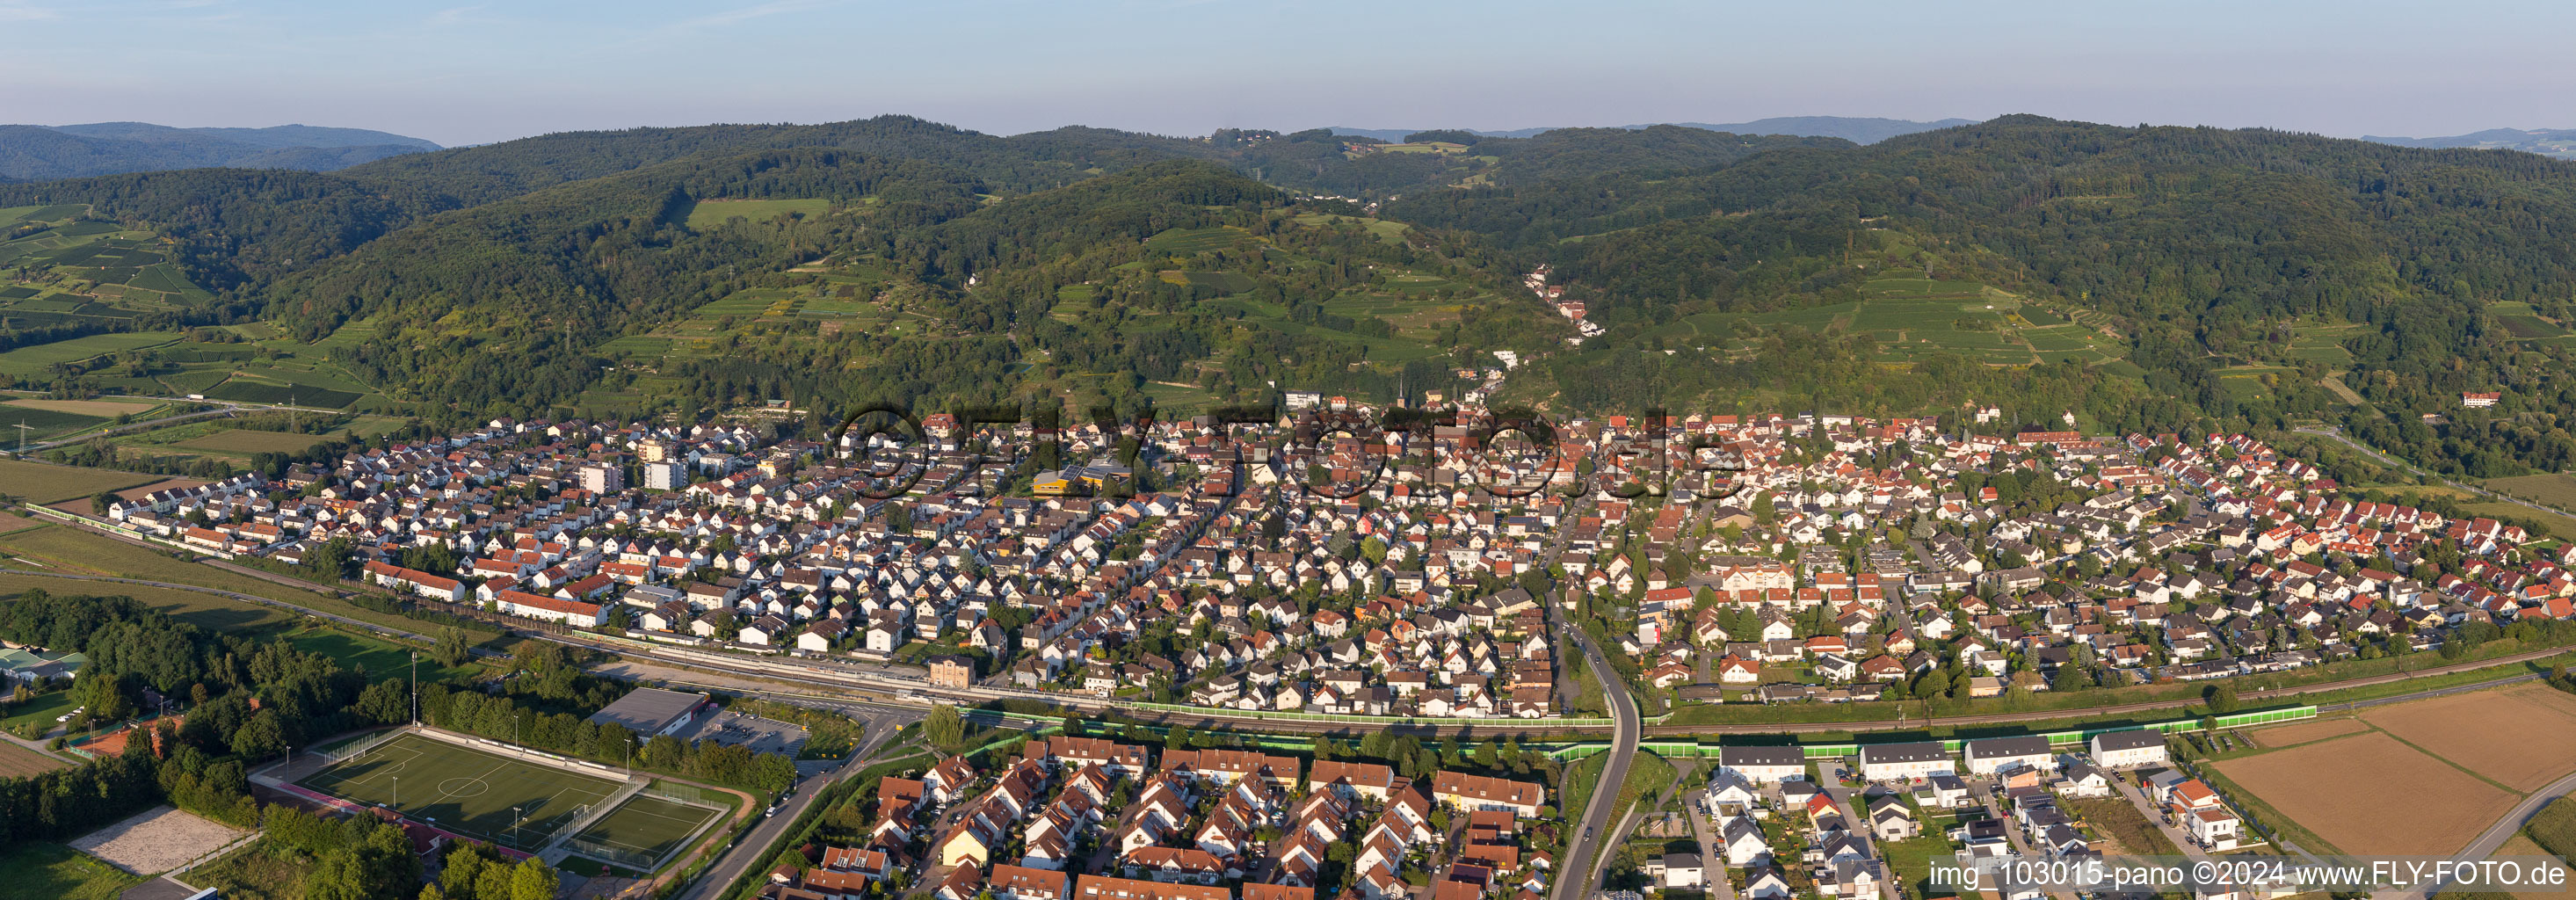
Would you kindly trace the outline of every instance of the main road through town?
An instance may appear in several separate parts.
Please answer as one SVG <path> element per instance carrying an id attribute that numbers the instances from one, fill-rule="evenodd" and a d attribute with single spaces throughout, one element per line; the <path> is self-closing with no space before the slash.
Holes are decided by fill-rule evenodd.
<path id="1" fill-rule="evenodd" d="M 1610 667 L 1589 635 L 1576 628 L 1573 634 L 1595 681 L 1604 689 L 1614 719 L 1613 742 L 1582 819 L 1559 870 L 1561 876 L 1550 892 L 1553 900 L 1577 900 L 1590 895 L 1609 854 L 1595 851 L 1614 845 L 1619 836 L 1605 833 L 1621 811 L 1615 808 L 1642 732 L 1641 721 L 1635 702 L 1617 672 Z"/>

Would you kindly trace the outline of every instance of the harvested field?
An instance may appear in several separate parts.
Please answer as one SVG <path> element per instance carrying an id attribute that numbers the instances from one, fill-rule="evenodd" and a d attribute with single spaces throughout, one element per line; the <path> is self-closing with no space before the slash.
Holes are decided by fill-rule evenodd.
<path id="1" fill-rule="evenodd" d="M 2262 729 L 2252 732 L 2253 739 L 2262 746 L 2276 748 L 2350 734 L 2368 730 L 2368 726 L 2359 719 L 2338 718 L 2334 719 L 2319 719 L 2287 725 Z"/>
<path id="2" fill-rule="evenodd" d="M 71 846 L 136 875 L 166 872 L 223 846 L 245 832 L 168 806 L 160 806 L 69 842 Z"/>
<path id="3" fill-rule="evenodd" d="M 41 399 L 21 399 L 8 401 L 7 406 L 69 413 L 104 418 L 113 418 L 120 415 L 143 412 L 160 405 L 158 401 L 63 400 Z"/>
<path id="4" fill-rule="evenodd" d="M 2576 760 L 2563 753 L 2532 752 L 2533 747 L 2562 748 L 2576 744 L 2576 698 L 2543 685 L 2533 684 L 2502 690 L 2481 691 L 2394 705 L 2364 715 L 2374 725 L 2445 759 L 2520 791 L 2534 790 L 2576 768 Z"/>
<path id="5" fill-rule="evenodd" d="M 2499 857 L 2521 856 L 2554 857 L 2525 834 L 2517 834 L 2502 845 L 2494 855 Z M 2511 896 L 2520 898 L 2565 898 L 2565 890 L 2534 890 L 2530 891 L 2506 892 Z M 2576 873 L 2565 874 L 2568 883 L 2576 883 Z M 2562 864 L 2554 867 L 2562 871 L 2567 868 Z"/>
<path id="6" fill-rule="evenodd" d="M 71 763 L 13 743 L 0 741 L 0 777 L 22 777 L 57 768 L 68 767 Z"/>
<path id="7" fill-rule="evenodd" d="M 2368 733 L 2214 763 L 2217 770 L 2346 854 L 2441 855 L 2458 851 L 2512 806 L 2517 797 L 2384 734 Z M 2402 817 L 2386 815 L 2393 791 L 2401 795 L 2409 814 Z"/>

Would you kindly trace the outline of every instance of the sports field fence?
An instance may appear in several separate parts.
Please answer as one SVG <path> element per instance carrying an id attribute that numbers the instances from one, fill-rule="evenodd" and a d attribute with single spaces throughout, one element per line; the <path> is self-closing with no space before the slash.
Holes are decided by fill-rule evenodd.
<path id="1" fill-rule="evenodd" d="M 734 798 L 729 794 L 695 785 L 657 780 L 650 781 L 641 791 L 646 795 L 693 805 L 708 806 L 723 810 L 731 809 L 734 805 Z"/>
<path id="2" fill-rule="evenodd" d="M 310 752 L 321 760 L 321 764 L 315 767 L 315 771 L 358 757 L 411 730 L 397 727 L 361 737 L 347 744 L 334 748 Z"/>
<path id="3" fill-rule="evenodd" d="M 640 872 L 651 872 L 660 860 L 639 851 L 575 835 L 566 839 L 558 846 L 575 854 L 624 867 Z"/>

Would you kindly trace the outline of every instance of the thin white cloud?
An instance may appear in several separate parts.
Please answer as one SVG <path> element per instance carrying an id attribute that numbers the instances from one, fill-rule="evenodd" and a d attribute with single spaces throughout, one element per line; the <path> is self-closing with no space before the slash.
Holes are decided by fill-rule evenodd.
<path id="1" fill-rule="evenodd" d="M 709 14 L 672 23 L 659 31 L 681 31 L 725 26 L 774 15 L 812 10 L 841 4 L 833 0 L 773 0 L 769 2 Z"/>
<path id="2" fill-rule="evenodd" d="M 60 19 L 61 15 L 53 9 L 17 0 L 0 0 L 0 22 L 15 22 L 48 21 Z"/>
<path id="3" fill-rule="evenodd" d="M 487 7 L 483 4 L 453 7 L 440 10 L 429 17 L 426 24 L 431 27 L 452 27 L 483 20 L 478 14 Z"/>

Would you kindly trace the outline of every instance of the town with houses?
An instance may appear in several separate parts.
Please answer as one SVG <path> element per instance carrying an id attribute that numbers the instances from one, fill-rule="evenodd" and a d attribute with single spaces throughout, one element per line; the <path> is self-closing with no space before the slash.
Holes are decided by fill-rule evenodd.
<path id="1" fill-rule="evenodd" d="M 990 773 L 953 756 L 922 772 L 880 777 L 864 846 L 809 847 L 807 865 L 781 865 L 762 895 L 773 900 L 856 900 L 880 884 L 942 899 L 1259 900 L 1546 897 L 1559 869 L 1560 835 L 1544 784 L 1448 771 L 1408 780 L 1387 766 L 1236 749 L 1162 749 L 1104 738 L 1058 736 L 1027 741 L 1021 754 Z M 1863 745 L 1848 768 L 1793 746 L 1716 746 L 1688 813 L 1699 850 L 1646 856 L 1634 870 L 1650 890 L 1774 900 L 1793 897 L 1904 898 L 1880 844 L 1931 838 L 1966 862 L 2007 857 L 2078 858 L 2103 852 L 2059 803 L 2121 794 L 2195 855 L 2246 847 L 2238 815 L 2207 784 L 2169 767 L 2166 736 L 2151 730 L 2106 731 L 2075 747 L 2055 747 L 2041 736 L 1968 740 L 1956 752 L 1939 743 Z M 2041 893 L 2004 890 L 1995 896 L 2036 899 Z"/>
<path id="2" fill-rule="evenodd" d="M 1311 900 L 1316 896 L 1478 898 L 1489 894 L 1543 896 L 1555 865 L 1549 850 L 1528 846 L 1524 839 L 1548 804 L 1541 784 L 1446 771 L 1410 780 L 1376 763 L 1304 760 L 1255 750 L 1154 748 L 1102 738 L 1059 735 L 1026 743 L 1023 754 L 992 771 L 980 771 L 964 757 L 949 757 L 914 777 L 884 776 L 876 783 L 873 821 L 864 846 L 819 848 L 812 865 L 780 867 L 764 895 L 775 900 L 838 900 L 870 896 L 870 885 L 895 879 L 937 900 Z"/>
<path id="3" fill-rule="evenodd" d="M 912 665 L 929 684 L 994 685 L 1249 711 L 1475 719 L 1569 716 L 1579 698 L 1561 659 L 1574 616 L 1599 624 L 1637 682 L 1678 704 L 1842 702 L 2195 681 L 2434 648 L 2463 627 L 2569 617 L 2576 587 L 2570 552 L 2528 553 L 2521 527 L 2345 498 L 2328 473 L 2241 435 L 1949 434 L 1931 420 L 1712 416 L 1572 420 L 1534 453 L 1478 445 L 1473 421 L 1400 432 L 1317 425 L 1313 410 L 1259 442 L 1206 419 L 1150 424 L 1131 459 L 1113 458 L 1123 431 L 1089 424 L 1040 435 L 1025 425 L 970 431 L 932 415 L 903 486 L 861 447 L 787 436 L 760 424 L 692 427 L 501 421 L 442 441 L 369 448 L 332 461 L 113 502 L 105 518 L 130 531 L 212 554 L 299 563 L 326 543 L 347 546 L 370 582 L 431 601 L 666 642 L 793 657 L 856 658 Z M 1032 472 L 1035 439 L 1085 463 Z M 1640 484 L 1668 471 L 1673 488 L 1660 494 Z M 1361 412 L 1332 397 L 1323 415 Z"/>

